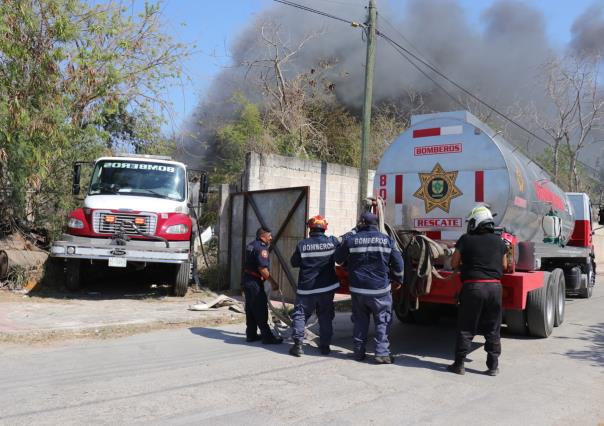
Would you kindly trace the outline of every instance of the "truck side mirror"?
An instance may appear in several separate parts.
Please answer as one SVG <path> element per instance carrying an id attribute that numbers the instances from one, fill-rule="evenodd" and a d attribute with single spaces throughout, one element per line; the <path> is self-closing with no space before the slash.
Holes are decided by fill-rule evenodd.
<path id="1" fill-rule="evenodd" d="M 207 203 L 208 199 L 209 182 L 208 175 L 207 173 L 203 172 L 200 177 L 199 194 L 199 202 L 202 203 Z"/>
<path id="2" fill-rule="evenodd" d="M 75 195 L 79 195 L 80 191 L 80 186 L 81 168 L 81 164 L 76 163 L 73 166 L 72 188 L 72 194 Z"/>
<path id="3" fill-rule="evenodd" d="M 598 221 L 599 225 L 600 225 L 604 226 L 604 207 L 600 207 L 598 214 Z"/>

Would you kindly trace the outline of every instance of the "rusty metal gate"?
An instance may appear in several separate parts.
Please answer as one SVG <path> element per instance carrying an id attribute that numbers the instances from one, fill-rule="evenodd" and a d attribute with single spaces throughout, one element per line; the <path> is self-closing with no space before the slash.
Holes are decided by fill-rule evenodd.
<path id="1" fill-rule="evenodd" d="M 291 268 L 290 259 L 298 241 L 306 237 L 306 227 L 305 223 L 308 216 L 309 190 L 308 185 L 303 187 L 283 188 L 235 193 L 230 195 L 228 263 L 229 280 L 231 289 L 238 290 L 242 281 L 243 275 L 242 261 L 245 255 L 246 244 L 255 239 L 255 232 L 260 225 L 271 229 L 273 234 L 273 241 L 269 249 L 271 260 L 271 274 L 281 286 L 286 301 L 293 302 L 297 284 L 297 269 Z"/>

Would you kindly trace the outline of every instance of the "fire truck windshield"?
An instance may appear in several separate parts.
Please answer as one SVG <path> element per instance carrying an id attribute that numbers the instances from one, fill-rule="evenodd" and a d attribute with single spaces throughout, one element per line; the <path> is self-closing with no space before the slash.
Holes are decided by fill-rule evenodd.
<path id="1" fill-rule="evenodd" d="M 175 164 L 144 162 L 120 160 L 104 160 L 97 163 L 92 174 L 89 195 L 110 194 L 157 197 L 181 201 L 185 200 L 185 172 L 183 168 Z"/>

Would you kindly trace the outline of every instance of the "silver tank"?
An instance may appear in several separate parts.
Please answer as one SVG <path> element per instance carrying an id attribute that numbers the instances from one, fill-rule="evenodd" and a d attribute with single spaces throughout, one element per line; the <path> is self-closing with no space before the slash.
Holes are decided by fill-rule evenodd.
<path id="1" fill-rule="evenodd" d="M 455 240 L 465 232 L 467 215 L 475 205 L 482 202 L 490 204 L 495 216 L 496 226 L 502 226 L 514 233 L 522 241 L 543 241 L 542 218 L 552 209 L 561 219 L 562 224 L 561 241 L 567 241 L 574 227 L 572 207 L 565 193 L 550 181 L 549 175 L 476 117 L 465 111 L 457 111 L 413 116 L 410 127 L 395 140 L 385 152 L 377 169 L 374 181 L 374 194 L 386 199 L 385 220 L 398 230 L 413 230 L 437 233 L 436 237 L 445 240 Z"/>

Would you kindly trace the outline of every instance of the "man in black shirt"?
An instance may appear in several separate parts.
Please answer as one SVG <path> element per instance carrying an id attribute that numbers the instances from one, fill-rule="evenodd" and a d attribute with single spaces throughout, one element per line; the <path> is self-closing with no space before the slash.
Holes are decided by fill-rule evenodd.
<path id="1" fill-rule="evenodd" d="M 461 271 L 462 288 L 459 298 L 460 303 L 459 307 L 457 337 L 454 363 L 448 367 L 449 371 L 459 374 L 465 374 L 464 361 L 466 356 L 470 349 L 472 340 L 477 333 L 485 336 L 485 350 L 487 354 L 487 374 L 493 376 L 498 374 L 498 358 L 501 352 L 500 333 L 502 310 L 501 303 L 502 293 L 500 280 L 507 266 L 506 253 L 507 248 L 502 238 L 494 233 L 494 223 L 492 214 L 488 207 L 480 205 L 472 210 L 468 219 L 468 232 L 457 241 L 456 248 L 452 258 L 453 269 Z"/>

